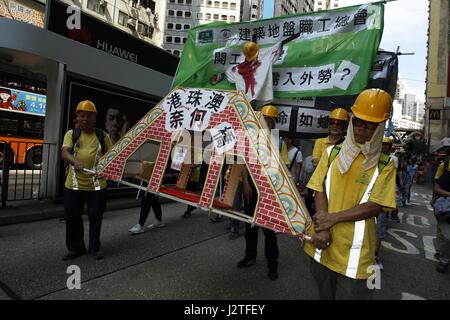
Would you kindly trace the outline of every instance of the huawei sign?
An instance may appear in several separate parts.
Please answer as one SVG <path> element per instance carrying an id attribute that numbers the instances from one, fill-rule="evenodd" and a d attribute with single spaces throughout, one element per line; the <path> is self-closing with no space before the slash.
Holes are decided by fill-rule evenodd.
<path id="1" fill-rule="evenodd" d="M 109 43 L 107 41 L 97 40 L 94 39 L 92 33 L 88 29 L 83 27 L 84 28 L 78 29 L 68 30 L 68 34 L 69 38 L 87 45 L 95 47 L 100 50 L 130 61 L 136 63 L 137 63 L 138 57 L 137 55 L 126 50 Z"/>

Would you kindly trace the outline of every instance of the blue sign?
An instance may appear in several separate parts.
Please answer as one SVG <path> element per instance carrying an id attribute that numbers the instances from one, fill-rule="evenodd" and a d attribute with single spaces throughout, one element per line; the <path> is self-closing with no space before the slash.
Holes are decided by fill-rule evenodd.
<path id="1" fill-rule="evenodd" d="M 38 94 L 0 86 L 0 110 L 4 110 L 29 113 L 42 116 L 45 116 L 46 106 L 46 96 Z"/>

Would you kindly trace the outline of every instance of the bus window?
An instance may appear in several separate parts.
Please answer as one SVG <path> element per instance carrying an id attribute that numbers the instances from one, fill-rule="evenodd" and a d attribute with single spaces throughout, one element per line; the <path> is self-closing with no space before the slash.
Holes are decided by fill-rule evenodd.
<path id="1" fill-rule="evenodd" d="M 27 168 L 36 169 L 40 169 L 42 164 L 42 151 L 44 127 L 44 116 L 30 115 L 30 114 L 7 111 L 0 111 L 0 162 L 3 162 L 5 151 L 5 147 L 9 145 L 9 151 L 11 155 L 10 162 L 13 165 L 26 165 Z M 4 163 L 0 163 L 1 168 Z"/>

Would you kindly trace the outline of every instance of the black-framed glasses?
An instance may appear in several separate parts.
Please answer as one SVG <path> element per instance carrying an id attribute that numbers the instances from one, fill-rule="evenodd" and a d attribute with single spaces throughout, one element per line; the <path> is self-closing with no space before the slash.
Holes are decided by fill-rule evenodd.
<path id="1" fill-rule="evenodd" d="M 363 125 L 366 129 L 370 130 L 374 130 L 377 128 L 378 124 L 378 123 L 366 121 L 358 118 L 354 116 L 352 119 L 352 122 L 353 126 L 362 127 Z"/>
<path id="2" fill-rule="evenodd" d="M 343 126 L 344 124 L 344 122 L 340 120 L 330 119 L 328 123 L 330 125 Z"/>

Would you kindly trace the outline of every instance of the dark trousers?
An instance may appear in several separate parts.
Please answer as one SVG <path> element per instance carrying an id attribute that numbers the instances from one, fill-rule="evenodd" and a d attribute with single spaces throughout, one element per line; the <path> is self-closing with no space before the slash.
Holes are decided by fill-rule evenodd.
<path id="1" fill-rule="evenodd" d="M 100 235 L 103 215 L 106 205 L 106 191 L 105 189 L 98 191 L 77 191 L 68 189 L 64 189 L 64 205 L 66 217 L 66 245 L 68 250 L 71 251 L 81 252 L 86 250 L 84 239 L 84 228 L 83 221 L 81 216 L 84 210 L 85 203 L 87 203 L 87 212 L 89 220 L 89 245 L 88 250 L 91 252 L 97 252 L 100 248 Z"/>
<path id="2" fill-rule="evenodd" d="M 157 196 L 149 192 L 148 191 L 141 199 L 141 207 L 139 221 L 139 223 L 142 227 L 144 225 L 147 219 L 150 212 L 150 209 L 153 208 L 154 215 L 157 220 L 161 221 L 162 219 L 162 213 L 161 206 L 159 200 Z"/>
<path id="3" fill-rule="evenodd" d="M 270 229 L 262 228 L 265 236 L 265 256 L 268 261 L 269 267 L 277 267 L 277 260 L 279 256 L 276 233 Z M 246 245 L 245 254 L 247 257 L 256 258 L 257 254 L 257 248 L 259 227 L 255 226 L 252 227 L 250 224 L 246 223 L 246 230 L 245 235 Z M 250 202 L 247 202 L 244 196 L 244 208 L 245 214 L 249 216 L 253 216 L 256 206 L 257 199 L 257 195 L 256 190 L 253 190 L 253 196 Z"/>
<path id="4" fill-rule="evenodd" d="M 350 278 L 335 272 L 323 266 L 312 258 L 310 258 L 310 270 L 318 286 L 319 292 L 319 296 L 321 300 L 367 300 L 372 298 L 373 290 L 370 290 L 367 286 L 367 281 Z"/>

